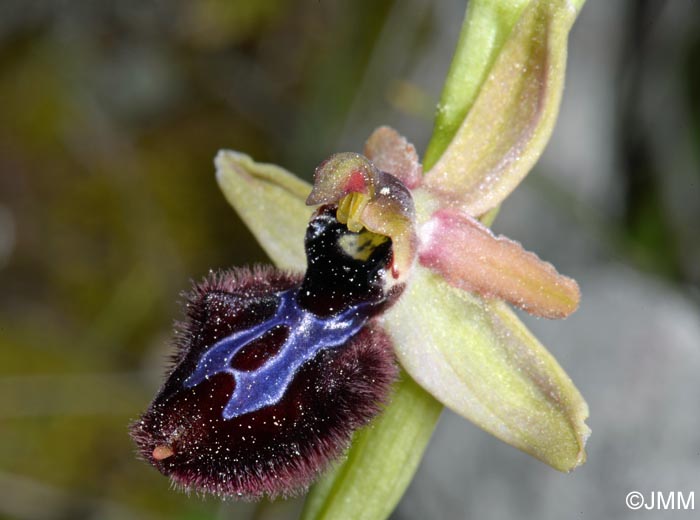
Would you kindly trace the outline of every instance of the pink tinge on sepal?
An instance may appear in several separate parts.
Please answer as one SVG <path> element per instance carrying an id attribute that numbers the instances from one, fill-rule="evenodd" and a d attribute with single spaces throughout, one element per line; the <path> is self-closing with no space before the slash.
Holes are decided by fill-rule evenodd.
<path id="1" fill-rule="evenodd" d="M 443 209 L 435 212 L 419 233 L 420 237 L 419 259 L 422 264 L 438 272 L 453 286 L 491 298 L 499 298 L 519 307 L 534 315 L 549 318 L 563 318 L 575 311 L 579 304 L 580 294 L 578 285 L 573 279 L 559 274 L 551 264 L 543 261 L 535 254 L 527 251 L 518 243 L 502 236 L 496 236 L 486 227 L 472 217 L 458 210 Z"/>

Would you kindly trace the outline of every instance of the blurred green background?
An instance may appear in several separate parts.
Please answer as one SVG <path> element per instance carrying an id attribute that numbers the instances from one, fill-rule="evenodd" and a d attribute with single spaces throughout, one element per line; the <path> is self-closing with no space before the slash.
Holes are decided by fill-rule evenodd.
<path id="1" fill-rule="evenodd" d="M 314 166 L 332 152 L 358 149 L 373 127 L 387 123 L 396 126 L 423 150 L 431 129 L 433 111 L 465 10 L 463 1 L 361 0 L 352 2 L 263 0 L 77 2 L 0 0 L 0 38 L 0 517 L 24 519 L 123 518 L 243 518 L 255 508 L 186 496 L 170 490 L 166 479 L 134 457 L 126 426 L 145 408 L 160 382 L 180 293 L 210 269 L 266 261 L 262 252 L 221 195 L 214 181 L 212 159 L 219 148 L 237 149 L 310 178 Z M 700 3 L 681 0 L 658 2 L 628 0 L 611 6 L 586 5 L 572 35 L 572 82 L 552 147 L 527 184 L 547 213 L 524 223 L 504 208 L 505 231 L 585 279 L 587 266 L 595 260 L 623 265 L 662 285 L 698 312 L 700 271 Z M 547 229 L 549 220 L 558 220 L 586 236 L 583 245 L 525 241 L 523 227 Z M 469 511 L 459 508 L 443 517 L 465 518 Z M 286 511 L 255 512 L 260 517 L 284 515 Z M 397 517 L 412 517 L 408 508 L 398 508 Z"/>

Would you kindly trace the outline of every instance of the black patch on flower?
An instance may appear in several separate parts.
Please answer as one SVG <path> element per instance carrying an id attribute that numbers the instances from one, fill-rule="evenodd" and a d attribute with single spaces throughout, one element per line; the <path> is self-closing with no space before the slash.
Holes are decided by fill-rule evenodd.
<path id="1" fill-rule="evenodd" d="M 371 320 L 396 296 L 397 289 L 385 291 L 384 273 L 391 261 L 391 244 L 389 240 L 376 246 L 364 260 L 349 255 L 339 244 L 339 239 L 351 233 L 334 218 L 334 208 L 324 208 L 310 223 L 306 238 L 308 269 L 303 279 L 270 268 L 240 269 L 213 275 L 195 287 L 187 302 L 187 321 L 179 328 L 179 348 L 172 371 L 147 412 L 130 429 L 143 457 L 182 487 L 222 495 L 236 495 L 250 499 L 266 496 L 290 495 L 303 491 L 323 468 L 346 449 L 353 431 L 377 415 L 397 374 L 389 339 Z"/>
<path id="2" fill-rule="evenodd" d="M 319 315 L 326 316 L 334 314 L 343 309 L 363 304 L 379 306 L 386 300 L 383 275 L 391 259 L 391 240 L 387 239 L 376 247 L 366 260 L 361 260 L 351 255 L 341 247 L 341 239 L 345 236 L 359 234 L 349 232 L 346 226 L 335 219 L 335 206 L 325 206 L 319 210 L 316 217 L 312 219 L 307 229 L 305 241 L 307 256 L 307 271 L 303 281 L 299 295 L 299 303 Z"/>

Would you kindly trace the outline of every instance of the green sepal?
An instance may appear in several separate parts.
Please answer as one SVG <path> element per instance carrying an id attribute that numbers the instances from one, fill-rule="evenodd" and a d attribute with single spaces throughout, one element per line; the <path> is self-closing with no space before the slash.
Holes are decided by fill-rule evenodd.
<path id="1" fill-rule="evenodd" d="M 239 152 L 228 150 L 221 150 L 215 160 L 218 183 L 226 198 L 275 264 L 282 269 L 304 270 L 306 266 L 306 259 L 304 247 L 304 236 L 313 209 L 305 204 L 305 200 L 311 190 L 311 185 L 276 165 L 255 162 L 249 156 Z"/>
<path id="2" fill-rule="evenodd" d="M 588 407 L 571 380 L 551 355 L 538 341 L 505 303 L 498 300 L 486 300 L 451 286 L 439 276 L 422 267 L 416 267 L 410 285 L 399 300 L 382 318 L 383 326 L 393 339 L 396 352 L 405 370 L 422 386 L 446 406 L 502 440 L 528 453 L 561 471 L 570 471 L 585 461 L 585 444 L 590 432 L 584 421 L 588 416 Z"/>

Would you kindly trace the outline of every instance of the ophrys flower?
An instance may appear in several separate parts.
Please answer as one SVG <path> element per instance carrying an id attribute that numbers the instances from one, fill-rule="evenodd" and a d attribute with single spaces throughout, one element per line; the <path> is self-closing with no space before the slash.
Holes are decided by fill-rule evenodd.
<path id="1" fill-rule="evenodd" d="M 313 192 L 311 186 L 276 166 L 260 164 L 237 152 L 222 152 L 217 158 L 218 178 L 226 196 L 278 266 L 303 271 L 306 262 L 302 238 L 313 210 L 304 202 L 334 204 L 336 218 L 348 228 L 391 238 L 392 255 L 387 282 L 406 285 L 395 305 L 376 318 L 388 335 L 405 372 L 391 403 L 372 429 L 361 431 L 345 465 L 332 473 L 310 497 L 306 517 L 348 515 L 347 504 L 363 502 L 363 510 L 381 518 L 391 510 L 416 465 L 440 408 L 414 381 L 442 403 L 507 442 L 562 470 L 570 470 L 585 460 L 587 406 L 563 370 L 516 317 L 504 300 L 540 316 L 562 317 L 573 311 L 579 302 L 577 285 L 509 239 L 495 237 L 482 224 L 530 170 L 552 131 L 563 82 L 567 33 L 580 7 L 561 0 L 527 2 L 471 2 L 456 60 L 445 90 L 433 140 L 426 154 L 427 173 L 422 176 L 415 152 L 397 133 L 385 128 L 370 137 L 364 156 L 336 155 L 319 168 Z M 465 72 L 478 72 L 462 90 Z M 404 203 L 408 192 L 415 210 Z M 391 458 L 390 470 L 381 465 Z M 464 51 L 471 42 L 474 51 Z"/>

